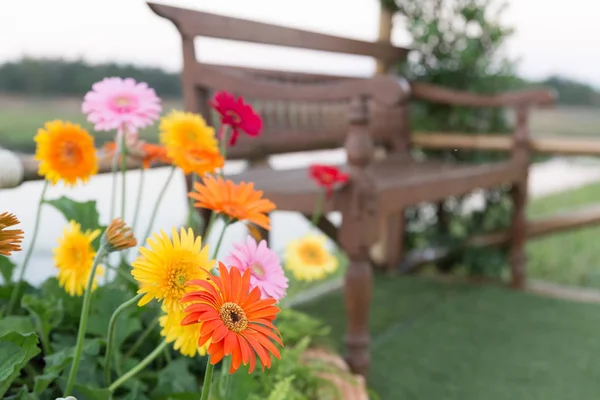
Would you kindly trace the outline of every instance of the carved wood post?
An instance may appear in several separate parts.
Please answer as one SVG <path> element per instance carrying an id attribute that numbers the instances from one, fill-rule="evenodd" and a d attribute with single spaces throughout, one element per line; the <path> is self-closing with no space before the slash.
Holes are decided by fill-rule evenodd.
<path id="1" fill-rule="evenodd" d="M 369 258 L 369 246 L 372 236 L 369 227 L 373 225 L 374 215 L 374 199 L 368 167 L 374 155 L 374 146 L 368 131 L 368 111 L 366 98 L 358 98 L 352 102 L 350 110 L 350 130 L 345 145 L 351 176 L 351 184 L 344 189 L 342 199 L 343 220 L 339 235 L 340 243 L 348 254 L 350 262 L 345 278 L 345 302 L 347 314 L 347 331 L 346 342 L 348 363 L 353 371 L 366 377 L 370 365 L 369 342 L 369 312 L 372 289 L 372 273 Z"/>
<path id="2" fill-rule="evenodd" d="M 528 108 L 522 104 L 516 111 L 516 130 L 514 136 L 514 147 L 512 156 L 514 161 L 520 165 L 523 171 L 518 183 L 514 184 L 511 190 L 511 195 L 513 202 L 513 210 L 511 230 L 509 256 L 511 268 L 511 286 L 515 288 L 524 288 L 526 276 L 525 270 L 526 258 L 525 250 L 527 222 L 526 215 L 528 180 L 528 170 L 530 162 L 530 147 L 528 127 Z"/>

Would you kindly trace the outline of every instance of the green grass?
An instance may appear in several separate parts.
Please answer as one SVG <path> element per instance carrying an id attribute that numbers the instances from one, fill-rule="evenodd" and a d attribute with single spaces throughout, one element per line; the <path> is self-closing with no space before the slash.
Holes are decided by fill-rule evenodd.
<path id="1" fill-rule="evenodd" d="M 55 119 L 68 120 L 80 124 L 95 135 L 95 144 L 99 147 L 107 141 L 113 140 L 115 132 L 94 132 L 91 124 L 87 123 L 85 115 L 80 112 L 82 99 L 70 98 L 52 98 L 48 99 L 0 96 L 0 146 L 22 152 L 32 152 L 36 149 L 33 139 L 39 128 L 47 121 Z M 141 136 L 150 141 L 156 141 L 158 134 L 157 125 L 140 132 Z M 173 108 L 181 109 L 181 101 L 168 100 L 163 103 L 163 107 L 167 111 Z"/>
<path id="2" fill-rule="evenodd" d="M 597 378 L 600 374 L 600 344 L 596 334 L 600 328 L 600 309 L 597 305 L 581 304 L 536 296 L 499 287 L 440 283 L 417 277 L 400 277 L 393 279 L 377 276 L 371 310 L 372 359 L 369 384 L 383 399 L 414 400 L 493 400 L 522 399 L 533 400 L 596 399 L 598 395 Z M 323 319 L 333 326 L 333 336 L 341 350 L 345 325 L 345 315 L 342 292 L 335 292 L 303 307 L 304 311 Z"/>
<path id="3" fill-rule="evenodd" d="M 596 226 L 565 233 L 559 233 L 530 241 L 527 246 L 528 260 L 528 272 L 529 276 L 559 283 L 600 288 L 600 227 Z M 552 215 L 558 212 L 574 210 L 581 207 L 596 205 L 600 202 L 600 184 L 596 183 L 579 189 L 532 200 L 529 206 L 529 218 Z"/>

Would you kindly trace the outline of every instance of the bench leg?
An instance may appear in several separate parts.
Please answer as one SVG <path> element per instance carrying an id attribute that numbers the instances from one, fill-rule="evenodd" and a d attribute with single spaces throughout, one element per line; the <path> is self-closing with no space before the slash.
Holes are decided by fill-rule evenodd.
<path id="1" fill-rule="evenodd" d="M 516 184 L 511 188 L 511 196 L 513 203 L 513 211 L 511 228 L 509 256 L 511 268 L 511 286 L 515 288 L 520 289 L 524 287 L 526 278 L 525 273 L 526 256 L 525 252 L 525 248 L 527 233 L 526 205 L 527 201 L 527 181 L 526 179 Z"/>
<path id="2" fill-rule="evenodd" d="M 361 234 L 364 227 L 360 219 L 348 220 L 353 217 L 344 215 L 341 229 L 339 233 L 341 244 L 348 254 L 350 261 L 345 277 L 345 303 L 347 315 L 347 327 L 346 344 L 347 354 L 346 359 L 352 371 L 362 375 L 366 378 L 369 369 L 370 359 L 369 311 L 372 291 L 373 280 L 368 248 Z"/>
<path id="3" fill-rule="evenodd" d="M 392 272 L 397 269 L 404 255 L 404 245 L 405 223 L 405 219 L 404 210 L 402 210 L 393 214 L 386 219 L 384 227 L 385 229 L 385 235 L 382 239 L 385 241 L 386 263 L 386 268 L 388 272 Z"/>

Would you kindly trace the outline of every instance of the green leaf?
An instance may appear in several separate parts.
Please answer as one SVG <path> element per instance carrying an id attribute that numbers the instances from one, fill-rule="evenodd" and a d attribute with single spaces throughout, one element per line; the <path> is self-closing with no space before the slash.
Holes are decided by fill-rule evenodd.
<path id="1" fill-rule="evenodd" d="M 15 394 L 8 397 L 5 397 L 4 400 L 39 400 L 38 397 L 31 393 L 29 393 L 27 386 L 23 385 Z"/>
<path id="2" fill-rule="evenodd" d="M 12 280 L 12 276 L 13 272 L 16 267 L 16 266 L 8 257 L 0 255 L 0 274 L 2 277 L 5 283 L 10 283 Z"/>
<path id="3" fill-rule="evenodd" d="M 111 396 L 111 392 L 107 389 L 96 388 L 83 385 L 79 384 L 75 384 L 74 388 L 76 392 L 79 392 L 82 396 L 82 398 L 89 400 L 110 400 Z"/>
<path id="4" fill-rule="evenodd" d="M 158 382 L 155 389 L 152 394 L 152 398 L 160 398 L 160 397 L 176 393 L 191 392 L 197 391 L 198 388 L 196 378 L 189 372 L 188 367 L 189 360 L 180 358 L 169 363 L 167 367 L 157 373 L 158 377 Z"/>
<path id="5" fill-rule="evenodd" d="M 35 378 L 34 388 L 34 392 L 39 395 L 55 380 L 59 377 L 62 371 L 71 364 L 74 354 L 74 347 L 69 347 L 45 357 L 44 356 L 45 366 L 43 373 Z M 101 340 L 97 339 L 84 341 L 83 350 L 84 355 L 97 356 L 99 353 Z"/>
<path id="6" fill-rule="evenodd" d="M 32 332 L 36 331 L 30 317 L 24 316 L 7 316 L 0 319 L 0 335 L 3 335 L 9 332 L 17 332 L 23 334 Z"/>
<path id="7" fill-rule="evenodd" d="M 62 321 L 64 313 L 63 303 L 60 298 L 52 297 L 46 297 L 42 298 L 31 295 L 24 295 L 21 301 L 22 306 L 28 311 L 35 320 L 42 336 L 43 337 L 49 338 L 51 330 L 59 326 Z"/>
<path id="8" fill-rule="evenodd" d="M 21 369 L 35 356 L 41 352 L 37 345 L 38 339 L 36 333 L 29 333 L 24 335 L 17 332 L 10 332 L 0 337 L 0 396 L 3 396 L 9 388 L 13 380 L 18 376 Z"/>
<path id="9" fill-rule="evenodd" d="M 92 335 L 105 336 L 107 333 L 107 328 L 111 317 L 115 309 L 135 295 L 134 293 L 128 293 L 114 286 L 107 286 L 98 287 L 95 293 L 95 299 L 92 305 L 92 311 L 88 320 L 88 332 Z M 115 334 L 115 348 L 118 348 L 123 341 L 129 336 L 141 329 L 140 319 L 136 315 L 139 311 L 138 306 L 132 306 L 121 314 L 118 319 Z"/>
<path id="10" fill-rule="evenodd" d="M 55 207 L 60 212 L 61 212 L 68 222 L 69 221 L 73 220 L 79 223 L 83 231 L 90 229 L 100 229 L 99 214 L 97 210 L 97 205 L 95 200 L 91 200 L 86 202 L 77 202 L 65 196 L 63 196 L 58 199 L 52 200 L 47 200 L 46 203 Z"/>
<path id="11" fill-rule="evenodd" d="M 146 389 L 145 385 L 140 382 L 142 381 L 137 380 L 132 384 L 132 388 L 130 392 L 124 397 L 123 396 L 123 400 L 146 400 L 149 398 L 148 397 L 144 395 L 144 390 Z M 196 397 L 195 400 L 199 397 L 196 393 Z"/>

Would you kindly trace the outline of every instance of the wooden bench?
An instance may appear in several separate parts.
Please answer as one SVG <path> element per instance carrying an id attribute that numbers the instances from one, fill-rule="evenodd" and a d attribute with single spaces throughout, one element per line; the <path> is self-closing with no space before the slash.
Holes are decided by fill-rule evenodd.
<path id="1" fill-rule="evenodd" d="M 198 36 L 367 56 L 391 65 L 405 58 L 409 50 L 380 43 L 366 42 L 167 6 L 148 3 L 155 13 L 173 22 L 181 35 L 183 52 L 183 89 L 186 109 L 204 115 L 210 124 L 216 122 L 208 104 L 213 90 L 228 90 L 251 100 L 264 119 L 264 132 L 257 138 L 241 137 L 236 146 L 228 151 L 228 157 L 246 159 L 254 163 L 274 154 L 345 147 L 348 163 L 343 166 L 351 175 L 350 183 L 337 191 L 324 207 L 324 212 L 341 211 L 343 221 L 338 231 L 322 217 L 319 226 L 339 243 L 349 256 L 350 262 L 345 279 L 345 299 L 347 311 L 347 360 L 353 370 L 366 376 L 370 362 L 368 317 L 372 286 L 372 271 L 368 250 L 379 237 L 380 221 L 386 221 L 389 266 L 393 268 L 401 258 L 405 208 L 423 202 L 431 202 L 485 188 L 506 184 L 513 185 L 512 196 L 515 204 L 510 243 L 513 286 L 522 286 L 524 279 L 525 206 L 527 191 L 528 151 L 527 110 L 531 106 L 552 101 L 552 95 L 545 91 L 510 93 L 488 97 L 450 91 L 434 86 L 409 83 L 394 76 L 379 76 L 364 79 L 336 76 L 265 70 L 199 63 L 195 57 L 194 38 Z M 516 107 L 517 115 L 513 154 L 510 161 L 479 165 L 466 165 L 416 161 L 410 154 L 410 130 L 407 102 L 411 97 L 466 106 Z M 308 176 L 306 168 L 281 171 L 251 164 L 251 168 L 231 179 L 251 181 L 282 210 L 296 211 L 308 215 L 313 211 L 320 191 Z M 385 149 L 385 157 L 375 158 L 375 148 Z"/>

